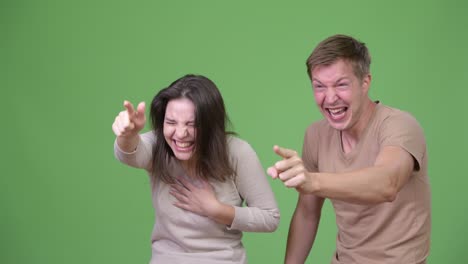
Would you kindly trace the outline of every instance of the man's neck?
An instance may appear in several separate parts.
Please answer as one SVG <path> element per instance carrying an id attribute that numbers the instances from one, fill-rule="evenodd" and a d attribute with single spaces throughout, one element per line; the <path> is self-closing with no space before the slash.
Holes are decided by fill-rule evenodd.
<path id="1" fill-rule="evenodd" d="M 366 103 L 366 105 L 363 109 L 362 115 L 355 125 L 348 130 L 341 131 L 341 138 L 343 150 L 346 154 L 347 153 L 351 152 L 358 143 L 365 131 L 368 126 L 371 119 L 375 111 L 376 105 L 377 104 L 369 99 Z"/>

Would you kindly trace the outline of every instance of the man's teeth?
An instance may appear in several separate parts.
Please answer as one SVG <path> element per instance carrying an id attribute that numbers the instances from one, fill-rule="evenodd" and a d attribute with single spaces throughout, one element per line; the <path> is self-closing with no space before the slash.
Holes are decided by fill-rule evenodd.
<path id="1" fill-rule="evenodd" d="M 336 115 L 341 113 L 345 111 L 345 108 L 338 108 L 336 109 L 328 109 L 331 114 Z"/>

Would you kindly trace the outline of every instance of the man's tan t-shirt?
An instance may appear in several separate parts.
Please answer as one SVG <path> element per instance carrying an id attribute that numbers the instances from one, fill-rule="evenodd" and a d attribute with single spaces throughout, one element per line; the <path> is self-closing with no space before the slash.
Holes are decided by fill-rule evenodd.
<path id="1" fill-rule="evenodd" d="M 415 168 L 409 180 L 397 195 L 396 199 L 392 202 L 387 202 L 374 205 L 360 205 L 337 200 L 331 200 L 335 210 L 338 233 L 336 241 L 336 253 L 333 257 L 332 264 L 344 263 L 348 264 L 355 263 L 363 264 L 382 263 L 388 264 L 395 263 L 401 264 L 424 263 L 429 253 L 431 221 L 430 190 L 427 172 L 427 157 L 426 146 L 423 132 L 417 121 L 408 113 L 381 104 L 377 104 L 376 110 L 368 126 L 357 144 L 350 153 L 345 154 L 342 149 L 340 132 L 330 126 L 326 120 L 322 120 L 309 126 L 306 132 L 303 149 L 303 160 L 308 170 L 313 171 L 333 173 L 351 171 L 373 166 L 379 151 L 385 146 L 398 146 L 410 153 L 415 159 Z"/>

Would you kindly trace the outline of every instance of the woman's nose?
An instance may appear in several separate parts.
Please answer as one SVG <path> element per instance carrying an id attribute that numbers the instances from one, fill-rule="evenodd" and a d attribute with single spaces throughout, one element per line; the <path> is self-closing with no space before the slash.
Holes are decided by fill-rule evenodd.
<path id="1" fill-rule="evenodd" d="M 187 127 L 179 127 L 178 129 L 177 127 L 176 133 L 177 137 L 182 138 L 186 137 L 188 135 L 188 131 Z"/>

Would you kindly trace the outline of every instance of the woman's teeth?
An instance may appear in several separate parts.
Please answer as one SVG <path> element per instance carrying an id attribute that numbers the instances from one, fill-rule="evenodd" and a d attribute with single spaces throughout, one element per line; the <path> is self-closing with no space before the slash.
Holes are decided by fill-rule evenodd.
<path id="1" fill-rule="evenodd" d="M 177 146 L 182 148 L 186 148 L 192 145 L 192 142 L 176 142 L 178 141 L 175 142 Z"/>

